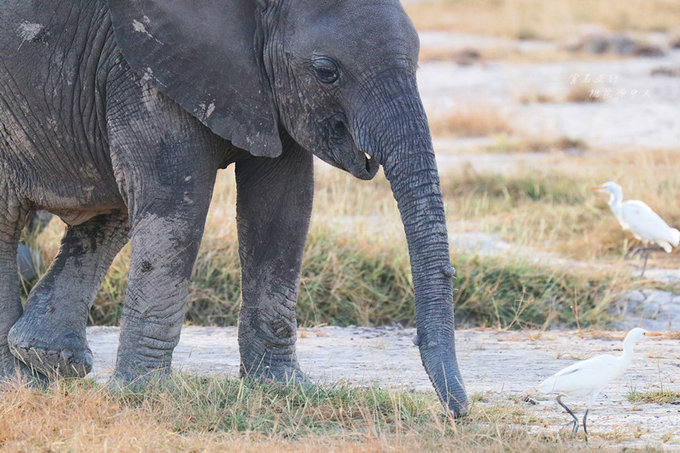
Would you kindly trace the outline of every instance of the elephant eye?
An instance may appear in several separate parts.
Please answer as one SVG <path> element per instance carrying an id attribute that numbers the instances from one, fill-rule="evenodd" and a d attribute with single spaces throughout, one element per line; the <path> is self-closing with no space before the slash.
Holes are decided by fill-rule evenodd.
<path id="1" fill-rule="evenodd" d="M 329 58 L 317 58 L 313 60 L 312 65 L 317 77 L 322 83 L 327 84 L 331 84 L 337 81 L 339 77 L 339 73 L 337 64 Z"/>

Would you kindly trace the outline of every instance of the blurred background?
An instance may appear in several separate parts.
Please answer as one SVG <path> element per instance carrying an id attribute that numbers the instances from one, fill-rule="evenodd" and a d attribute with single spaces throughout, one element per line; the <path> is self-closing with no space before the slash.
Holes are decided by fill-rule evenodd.
<path id="1" fill-rule="evenodd" d="M 402 0 L 421 35 L 420 90 L 430 120 L 446 204 L 452 255 L 458 274 L 455 284 L 457 325 L 501 328 L 608 327 L 628 328 L 643 319 L 654 329 L 680 326 L 680 272 L 675 271 L 677 254 L 654 253 L 644 278 L 639 278 L 641 260 L 623 258 L 637 242 L 622 230 L 608 208 L 606 196 L 590 192 L 590 187 L 611 180 L 623 185 L 624 197 L 644 200 L 672 226 L 680 225 L 678 159 L 680 148 L 680 1 L 668 0 Z M 374 181 L 363 182 L 317 161 L 315 207 L 305 257 L 298 312 L 300 325 L 414 325 L 414 309 L 406 244 L 399 216 L 386 180 L 380 173 Z M 240 287 L 235 221 L 235 187 L 233 168 L 220 173 L 188 303 L 187 323 L 197 325 L 236 325 Z M 117 325 L 123 299 L 130 247 L 117 258 L 91 311 L 91 325 Z M 64 225 L 55 219 L 39 237 L 27 240 L 39 247 L 47 264 L 56 253 Z"/>

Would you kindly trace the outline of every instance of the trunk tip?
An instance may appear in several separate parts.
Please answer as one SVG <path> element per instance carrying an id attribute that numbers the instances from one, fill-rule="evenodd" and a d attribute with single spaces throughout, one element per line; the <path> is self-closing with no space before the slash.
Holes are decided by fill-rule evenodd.
<path id="1" fill-rule="evenodd" d="M 455 418 L 465 417 L 468 413 L 468 402 L 467 395 L 464 389 L 462 382 L 458 381 L 458 385 L 446 392 L 446 398 L 440 398 L 445 411 Z"/>
<path id="2" fill-rule="evenodd" d="M 452 264 L 446 264 L 442 270 L 442 273 L 449 278 L 453 278 L 456 274 L 456 270 Z"/>
<path id="3" fill-rule="evenodd" d="M 468 415 L 468 405 L 467 400 L 461 402 L 461 401 L 456 400 L 450 402 L 446 407 L 445 405 L 445 410 L 448 414 L 454 418 L 460 418 L 464 417 Z"/>

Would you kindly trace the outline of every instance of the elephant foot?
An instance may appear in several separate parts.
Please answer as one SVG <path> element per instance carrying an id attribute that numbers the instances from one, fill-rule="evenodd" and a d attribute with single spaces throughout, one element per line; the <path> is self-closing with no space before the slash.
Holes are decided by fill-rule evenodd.
<path id="1" fill-rule="evenodd" d="M 150 385 L 160 384 L 166 382 L 171 376 L 171 368 L 158 369 L 144 373 L 140 373 L 132 370 L 125 371 L 117 368 L 107 383 L 107 387 L 112 391 L 127 390 L 141 390 Z"/>
<path id="2" fill-rule="evenodd" d="M 249 372 L 242 364 L 240 372 L 240 377 L 261 382 L 274 382 L 287 385 L 304 385 L 311 384 L 312 381 L 308 378 L 306 374 L 302 372 L 297 364 L 293 365 L 267 366 L 251 367 Z"/>
<path id="3" fill-rule="evenodd" d="M 84 377 L 91 371 L 93 363 L 93 355 L 83 334 L 72 332 L 63 333 L 51 326 L 43 326 L 43 323 L 30 322 L 23 315 L 10 330 L 8 337 L 9 347 L 12 354 L 31 369 L 52 379 L 59 377 L 66 378 Z"/>
<path id="4" fill-rule="evenodd" d="M 0 389 L 13 386 L 17 383 L 23 383 L 31 386 L 35 386 L 43 388 L 47 386 L 49 382 L 46 376 L 33 368 L 21 362 L 14 357 L 5 345 L 1 354 L 0 377 Z"/>

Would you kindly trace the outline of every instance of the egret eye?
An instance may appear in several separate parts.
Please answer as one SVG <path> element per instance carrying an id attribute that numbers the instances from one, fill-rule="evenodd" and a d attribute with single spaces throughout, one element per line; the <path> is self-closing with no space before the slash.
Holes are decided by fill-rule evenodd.
<path id="1" fill-rule="evenodd" d="M 317 58 L 312 63 L 315 73 L 317 77 L 322 83 L 327 84 L 331 84 L 338 80 L 339 76 L 339 72 L 337 64 L 329 58 Z"/>

